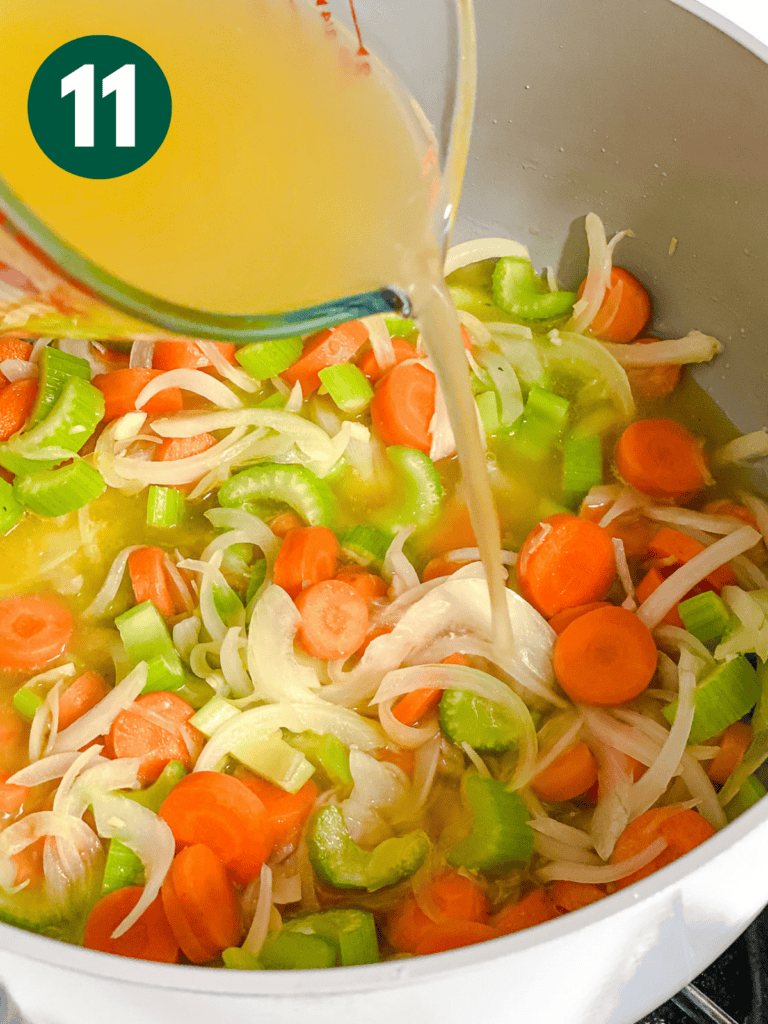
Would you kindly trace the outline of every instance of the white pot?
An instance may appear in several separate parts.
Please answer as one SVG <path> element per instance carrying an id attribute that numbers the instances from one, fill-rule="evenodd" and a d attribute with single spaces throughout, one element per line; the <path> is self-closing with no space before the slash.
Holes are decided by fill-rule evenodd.
<path id="1" fill-rule="evenodd" d="M 728 346 L 728 353 L 698 377 L 743 431 L 767 424 L 765 334 L 768 317 L 766 202 L 768 189 L 768 49 L 720 19 L 732 38 L 667 0 L 477 0 L 480 82 L 472 151 L 456 240 L 481 234 L 506 234 L 527 243 L 536 264 L 544 265 L 567 244 L 557 272 L 566 285 L 575 282 L 585 266 L 581 218 L 591 209 L 602 215 L 610 231 L 630 226 L 638 238 L 621 246 L 621 262 L 646 280 L 654 297 L 656 329 L 669 336 L 697 328 L 719 336 Z M 768 901 L 768 799 L 694 852 L 632 888 L 573 915 L 504 939 L 437 956 L 338 971 L 257 973 L 147 964 L 82 950 L 0 925 L 0 978 L 32 1024 L 294 1024 L 300 1020 L 329 1024 L 351 1018 L 371 1024 L 461 1024 L 494 1021 L 630 1024 L 675 993 L 726 948 Z M 705 12 L 694 0 L 685 0 L 688 11 Z"/>

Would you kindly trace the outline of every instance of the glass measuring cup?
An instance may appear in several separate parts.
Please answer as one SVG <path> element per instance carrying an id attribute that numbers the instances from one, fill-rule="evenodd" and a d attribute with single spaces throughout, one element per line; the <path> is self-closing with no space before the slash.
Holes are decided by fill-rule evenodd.
<path id="1" fill-rule="evenodd" d="M 393 0 L 384 11 L 368 0 L 314 0 L 309 9 L 328 33 L 335 33 L 346 45 L 355 72 L 364 75 L 378 60 L 394 74 L 411 109 L 416 130 L 423 133 L 425 148 L 431 145 L 442 180 L 442 189 L 434 204 L 433 229 L 438 245 L 446 244 L 455 213 L 465 164 L 474 92 L 474 37 L 471 0 L 421 0 L 416 6 Z M 87 256 L 50 227 L 33 203 L 27 203 L 0 177 L 0 206 L 14 226 L 40 249 L 70 280 L 83 285 L 112 308 L 176 334 L 240 342 L 262 337 L 309 333 L 334 323 L 382 311 L 408 311 L 408 297 L 390 281 L 370 282 L 382 286 L 351 295 L 329 295 L 327 301 L 298 309 L 219 312 L 169 300 L 134 284 Z M 161 247 L 164 240 L 162 233 L 156 239 Z"/>

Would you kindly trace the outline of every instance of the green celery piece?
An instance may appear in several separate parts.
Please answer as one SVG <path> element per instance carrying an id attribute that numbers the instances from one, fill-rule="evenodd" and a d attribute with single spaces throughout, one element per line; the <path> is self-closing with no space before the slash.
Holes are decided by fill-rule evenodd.
<path id="1" fill-rule="evenodd" d="M 438 472 L 430 458 L 419 450 L 402 446 L 391 446 L 386 449 L 388 457 L 396 472 L 396 483 L 393 489 L 396 496 L 388 505 L 372 511 L 372 519 L 377 528 L 394 533 L 410 525 L 427 526 L 437 515 L 444 500 L 444 489 Z"/>
<path id="2" fill-rule="evenodd" d="M 339 807 L 329 805 L 314 814 L 307 831 L 307 844 L 311 862 L 316 873 L 323 881 L 337 888 L 365 889 L 371 892 L 396 883 L 414 874 L 425 861 L 431 846 L 428 836 L 421 830 L 414 831 L 402 837 L 394 837 L 383 841 L 370 851 L 363 850 L 350 836 Z"/>
<path id="3" fill-rule="evenodd" d="M 102 882 L 101 895 L 105 896 L 119 889 L 137 885 L 145 885 L 144 867 L 139 857 L 129 848 L 116 838 L 112 838 L 109 843 Z"/>
<path id="4" fill-rule="evenodd" d="M 399 337 L 408 338 L 417 333 L 418 329 L 414 320 L 405 318 L 385 316 L 385 324 L 391 337 Z"/>
<path id="5" fill-rule="evenodd" d="M 392 541 L 392 535 L 372 527 L 366 526 L 355 526 L 341 537 L 341 546 L 352 554 L 358 562 L 370 568 L 381 569 L 387 551 Z"/>
<path id="6" fill-rule="evenodd" d="M 328 968 L 336 966 L 336 952 L 332 944 L 317 935 L 281 930 L 268 933 L 259 955 L 259 961 L 264 968 L 269 970 L 314 969 Z"/>
<path id="7" fill-rule="evenodd" d="M 44 699 L 39 693 L 26 686 L 21 686 L 14 694 L 12 701 L 13 708 L 20 715 L 28 721 L 32 721 L 36 712 L 43 703 Z"/>
<path id="8" fill-rule="evenodd" d="M 499 259 L 493 272 L 493 302 L 506 312 L 525 320 L 541 321 L 563 316 L 570 312 L 577 298 L 576 293 L 565 291 L 550 292 L 545 283 L 535 272 L 529 260 L 519 257 L 510 256 Z"/>
<path id="9" fill-rule="evenodd" d="M 25 428 L 27 432 L 42 421 L 52 409 L 72 376 L 91 382 L 91 369 L 87 360 L 61 351 L 49 345 L 44 348 L 40 354 L 39 365 L 40 372 L 38 393 L 28 422 Z"/>
<path id="10" fill-rule="evenodd" d="M 734 820 L 766 795 L 766 787 L 754 776 L 750 776 L 744 782 L 734 797 L 725 805 L 725 812 L 729 822 Z"/>
<path id="11" fill-rule="evenodd" d="M 474 775 L 466 779 L 466 795 L 472 809 L 473 819 L 472 832 L 453 847 L 447 855 L 447 862 L 455 868 L 463 867 L 470 870 L 489 871 L 515 863 L 528 863 L 534 851 L 534 833 L 529 824 L 530 814 L 519 793 L 508 790 L 504 783 L 494 779 Z"/>
<path id="12" fill-rule="evenodd" d="M 17 477 L 14 483 L 14 493 L 17 501 L 40 516 L 54 518 L 73 512 L 88 505 L 106 490 L 106 484 L 100 473 L 90 464 L 81 459 L 56 469 L 45 469 Z"/>
<path id="13" fill-rule="evenodd" d="M 527 418 L 535 418 L 549 423 L 557 433 L 561 432 L 567 422 L 570 405 L 568 400 L 536 384 L 530 390 L 525 405 L 525 414 Z"/>
<path id="14" fill-rule="evenodd" d="M 760 688 L 755 671 L 746 656 L 741 655 L 718 665 L 696 684 L 694 695 L 694 718 L 688 741 L 688 745 L 697 745 L 719 734 L 728 726 L 739 720 L 755 706 L 760 696 Z M 675 720 L 678 702 L 676 700 L 661 710 L 670 724 Z"/>
<path id="15" fill-rule="evenodd" d="M 255 561 L 252 568 L 246 596 L 246 603 L 249 604 L 263 584 L 266 578 L 266 570 L 267 566 L 266 559 L 260 558 Z"/>
<path id="16" fill-rule="evenodd" d="M 160 613 L 151 601 L 145 601 L 115 618 L 115 624 L 121 636 L 127 656 L 134 666 L 145 660 L 148 665 L 148 678 L 143 693 L 160 690 L 177 691 L 185 685 L 184 671 L 170 634 Z"/>
<path id="17" fill-rule="evenodd" d="M 216 585 L 213 588 L 213 597 L 214 605 L 218 613 L 226 625 L 230 626 L 234 624 L 234 620 L 243 610 L 243 605 L 241 600 L 232 588 L 227 584 L 226 586 Z"/>
<path id="18" fill-rule="evenodd" d="M 245 575 L 249 573 L 251 563 L 253 555 L 253 545 L 243 543 L 232 545 L 224 551 L 221 566 L 222 572 L 229 572 L 238 575 Z"/>
<path id="19" fill-rule="evenodd" d="M 168 762 L 156 780 L 146 788 L 133 791 L 121 791 L 121 794 L 149 809 L 154 813 L 158 813 L 162 804 L 173 789 L 188 773 L 182 761 L 173 760 Z"/>
<path id="20" fill-rule="evenodd" d="M 42 888 L 22 890 L 10 896 L 0 889 L 0 922 L 28 931 L 53 938 L 77 941 L 77 933 L 83 922 L 71 920 L 67 906 L 58 905 L 51 899 L 46 896 Z"/>
<path id="21" fill-rule="evenodd" d="M 359 368 L 353 364 L 343 363 L 327 367 L 319 371 L 319 378 L 334 403 L 342 412 L 352 415 L 360 414 L 369 404 L 374 394 L 373 389 L 365 376 Z"/>
<path id="22" fill-rule="evenodd" d="M 448 287 L 453 302 L 457 309 L 465 311 L 475 316 L 483 322 L 503 321 L 509 319 L 508 315 L 495 304 L 487 291 L 479 287 L 453 284 Z"/>
<path id="23" fill-rule="evenodd" d="M 336 517 L 336 501 L 327 483 L 304 466 L 263 463 L 241 471 L 233 476 L 220 487 L 218 496 L 221 507 L 251 507 L 260 502 L 266 502 L 287 505 L 295 511 L 309 524 L 315 526 L 332 526 Z"/>
<path id="24" fill-rule="evenodd" d="M 718 595 L 711 591 L 706 591 L 679 603 L 678 611 L 682 619 L 686 630 L 703 643 L 719 640 L 732 622 L 734 617 L 727 605 Z"/>
<path id="25" fill-rule="evenodd" d="M 302 353 L 303 341 L 300 335 L 259 341 L 241 346 L 236 350 L 235 358 L 252 378 L 260 381 L 274 377 L 286 370 L 295 363 Z"/>
<path id="26" fill-rule="evenodd" d="M 566 440 L 563 447 L 563 494 L 567 504 L 574 504 L 581 501 L 591 488 L 601 483 L 603 472 L 602 439 L 598 434 L 581 437 L 571 437 Z"/>
<path id="27" fill-rule="evenodd" d="M 451 689 L 444 692 L 439 705 L 439 714 L 442 731 L 452 742 L 460 746 L 464 741 L 477 751 L 498 753 L 512 749 L 518 745 L 519 728 L 514 716 L 502 705 L 463 690 Z"/>
<path id="28" fill-rule="evenodd" d="M 260 970 L 264 968 L 259 959 L 247 950 L 239 947 L 230 947 L 222 951 L 222 958 L 225 968 L 243 970 Z"/>
<path id="29" fill-rule="evenodd" d="M 484 391 L 476 396 L 476 401 L 484 431 L 488 434 L 493 434 L 498 430 L 500 425 L 499 414 L 499 400 L 495 391 Z"/>
<path id="30" fill-rule="evenodd" d="M 92 435 L 104 416 L 104 398 L 100 390 L 82 378 L 75 376 L 69 379 L 58 398 L 46 417 L 34 427 L 3 445 L 0 462 L 13 472 L 19 472 L 14 463 L 6 465 L 5 454 L 36 461 L 36 450 L 48 447 L 62 448 L 73 453 L 78 452 Z M 56 464 L 43 460 L 43 467 L 50 467 Z"/>
<path id="31" fill-rule="evenodd" d="M 17 501 L 14 491 L 13 485 L 0 477 L 0 534 L 4 534 L 8 533 L 10 529 L 20 521 L 24 513 L 24 507 Z"/>
<path id="32" fill-rule="evenodd" d="M 202 709 L 215 694 L 215 690 L 207 683 L 189 674 L 186 674 L 177 686 L 178 678 L 174 676 L 172 680 L 168 680 L 168 689 L 184 700 L 196 710 Z"/>
<path id="33" fill-rule="evenodd" d="M 257 407 L 263 409 L 273 409 L 282 410 L 287 402 L 287 397 L 277 392 L 275 392 L 257 404 Z"/>
<path id="34" fill-rule="evenodd" d="M 176 526 L 183 520 L 185 512 L 185 497 L 183 492 L 176 488 L 157 486 L 152 485 L 148 488 L 146 521 L 148 525 L 157 527 L 166 528 Z"/>
<path id="35" fill-rule="evenodd" d="M 349 765 L 349 750 L 336 736 L 329 734 L 319 734 L 308 731 L 296 734 L 288 733 L 284 737 L 286 743 L 303 753 L 316 769 L 318 781 L 323 789 L 338 787 L 347 795 L 352 790 L 353 780 Z"/>
<path id="36" fill-rule="evenodd" d="M 215 695 L 199 710 L 189 720 L 189 724 L 196 728 L 209 739 L 226 721 L 241 714 L 240 709 L 236 708 L 231 702 L 219 696 Z"/>
<path id="37" fill-rule="evenodd" d="M 279 730 L 273 735 L 253 741 L 245 740 L 231 748 L 230 754 L 255 773 L 290 793 L 296 793 L 314 774 L 314 767 L 302 753 L 284 741 Z"/>
<path id="38" fill-rule="evenodd" d="M 337 963 L 341 966 L 354 966 L 378 962 L 380 958 L 376 928 L 373 916 L 369 911 L 353 908 L 345 908 L 322 911 L 295 917 L 283 922 L 282 931 L 317 935 L 333 945 L 337 955 Z"/>
<path id="39" fill-rule="evenodd" d="M 768 732 L 768 663 L 759 662 L 757 667 L 756 674 L 760 692 L 757 704 L 752 716 L 751 722 L 753 730 L 753 734 L 757 735 L 762 732 Z"/>

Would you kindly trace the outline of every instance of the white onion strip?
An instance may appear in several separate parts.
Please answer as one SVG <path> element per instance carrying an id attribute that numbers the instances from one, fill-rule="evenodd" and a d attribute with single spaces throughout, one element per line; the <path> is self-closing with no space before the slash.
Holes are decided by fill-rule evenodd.
<path id="1" fill-rule="evenodd" d="M 136 340 L 132 342 L 129 357 L 129 368 L 151 368 L 153 361 L 154 341 Z"/>
<path id="2" fill-rule="evenodd" d="M 612 261 L 603 223 L 595 213 L 591 212 L 585 217 L 585 228 L 589 250 L 588 267 L 584 290 L 581 299 L 575 304 L 571 322 L 567 325 L 569 329 L 581 332 L 588 328 L 601 306 L 610 283 Z"/>
<path id="3" fill-rule="evenodd" d="M 721 467 L 739 461 L 760 459 L 768 455 L 768 432 L 764 429 L 740 436 L 719 448 L 713 453 L 711 462 L 714 467 Z"/>
<path id="4" fill-rule="evenodd" d="M 7 785 L 22 785 L 30 788 L 62 777 L 81 754 L 77 751 L 50 755 L 22 768 L 7 779 Z"/>
<path id="5" fill-rule="evenodd" d="M 755 517 L 763 540 L 768 544 L 768 505 L 763 501 L 750 493 L 741 491 L 740 496 L 743 503 Z"/>
<path id="6" fill-rule="evenodd" d="M 696 585 L 710 573 L 724 564 L 734 557 L 750 549 L 762 538 L 751 526 L 744 526 L 717 541 L 694 557 L 665 580 L 658 587 L 639 607 L 637 614 L 641 621 L 652 630 L 658 625 L 666 613 Z"/>
<path id="7" fill-rule="evenodd" d="M 333 452 L 328 434 L 322 428 L 294 413 L 277 410 L 247 408 L 234 411 L 192 412 L 156 420 L 152 427 L 160 437 L 190 437 L 205 431 L 209 432 L 239 427 L 262 427 L 290 437 L 299 449 L 313 459 L 321 460 L 329 457 Z"/>
<path id="8" fill-rule="evenodd" d="M 223 355 L 216 342 L 196 340 L 196 345 L 208 359 L 214 369 L 223 377 L 240 389 L 248 393 L 256 393 L 260 386 L 252 377 L 239 367 L 233 366 Z"/>
<path id="9" fill-rule="evenodd" d="M 489 237 L 472 240 L 457 244 L 450 248 L 447 254 L 444 267 L 444 273 L 446 277 L 459 268 L 484 260 L 492 258 L 496 259 L 509 256 L 529 260 L 528 249 L 520 243 L 509 239 L 496 237 Z"/>
<path id="10" fill-rule="evenodd" d="M 219 467 L 230 460 L 231 452 L 246 433 L 246 426 L 234 429 L 223 439 L 206 451 L 189 457 L 167 462 L 153 462 L 121 456 L 112 456 L 112 471 L 120 478 L 118 486 L 123 486 L 123 480 L 135 480 L 144 485 L 153 485 L 166 486 L 187 484 L 196 482 L 203 474 L 214 466 Z"/>
<path id="11" fill-rule="evenodd" d="M 666 840 L 658 838 L 640 853 L 631 858 L 612 865 L 578 865 L 562 861 L 550 864 L 538 870 L 537 874 L 542 883 L 559 880 L 599 884 L 616 882 L 644 868 L 655 860 L 667 847 Z"/>
<path id="12" fill-rule="evenodd" d="M 8 359 L 0 362 L 0 373 L 11 383 L 17 380 L 36 378 L 39 372 L 37 366 L 27 360 L 17 359 Z"/>
<path id="13" fill-rule="evenodd" d="M 379 314 L 361 318 L 361 322 L 367 327 L 369 334 L 369 339 L 377 364 L 382 371 L 387 370 L 395 365 L 396 358 L 393 343 L 383 315 Z"/>
<path id="14" fill-rule="evenodd" d="M 549 767 L 552 763 L 574 744 L 584 723 L 584 715 L 577 715 L 574 721 L 547 753 L 536 763 L 533 771 L 532 778 L 534 778 Z"/>
<path id="15" fill-rule="evenodd" d="M 394 700 L 382 701 L 379 705 L 379 720 L 382 727 L 389 738 L 398 745 L 407 749 L 417 749 L 435 736 L 440 731 L 437 721 L 430 721 L 422 726 L 416 727 L 405 725 L 396 718 L 392 711 Z"/>
<path id="16" fill-rule="evenodd" d="M 434 736 L 420 747 L 416 752 L 414 762 L 414 769 L 411 790 L 411 807 L 414 812 L 419 811 L 427 801 L 437 770 L 443 738 L 438 730 Z"/>
<path id="17" fill-rule="evenodd" d="M 582 830 L 545 816 L 532 819 L 529 823 L 533 829 L 543 835 L 559 841 L 570 846 L 585 850 L 591 850 L 593 846 L 592 837 Z"/>
<path id="18" fill-rule="evenodd" d="M 242 946 L 254 956 L 258 956 L 268 932 L 270 918 L 273 902 L 273 885 L 272 872 L 267 864 L 262 864 L 259 882 L 259 893 L 253 920 Z"/>
<path id="19" fill-rule="evenodd" d="M 114 719 L 118 713 L 130 705 L 142 691 L 147 679 L 147 664 L 143 662 L 137 666 L 94 707 L 83 715 L 67 728 L 58 734 L 53 749 L 54 753 L 79 749 L 99 736 L 108 733 Z"/>
<path id="20" fill-rule="evenodd" d="M 621 515 L 627 512 L 632 511 L 644 504 L 645 500 L 640 494 L 631 488 L 625 488 L 601 519 L 599 523 L 600 527 L 605 528 Z"/>
<path id="21" fill-rule="evenodd" d="M 134 408 L 141 409 L 153 397 L 164 390 L 176 387 L 198 395 L 210 401 L 216 406 L 226 409 L 239 409 L 242 404 L 230 388 L 207 373 L 192 369 L 176 369 L 161 373 L 148 382 L 138 395 Z"/>
<path id="22" fill-rule="evenodd" d="M 593 866 L 597 867 L 602 865 L 602 861 L 595 853 L 583 848 L 577 847 L 557 839 L 544 835 L 536 835 L 534 839 L 534 848 L 538 854 L 554 862 L 561 862 Z"/>
<path id="23" fill-rule="evenodd" d="M 631 576 L 625 551 L 623 540 L 619 538 L 612 538 L 615 555 L 615 560 L 618 577 L 625 591 L 627 598 L 634 603 L 636 597 L 634 585 Z"/>
<path id="24" fill-rule="evenodd" d="M 712 515 L 674 506 L 646 506 L 643 511 L 647 517 L 655 521 L 670 523 L 684 529 L 688 528 L 701 530 L 714 534 L 723 535 L 733 533 L 744 525 L 744 521 L 730 516 Z"/>
<path id="25" fill-rule="evenodd" d="M 618 344 L 601 342 L 605 350 L 615 358 L 624 368 L 632 368 L 663 365 L 677 365 L 708 362 L 722 351 L 723 347 L 719 341 L 698 331 L 692 331 L 684 338 L 639 344 Z"/>

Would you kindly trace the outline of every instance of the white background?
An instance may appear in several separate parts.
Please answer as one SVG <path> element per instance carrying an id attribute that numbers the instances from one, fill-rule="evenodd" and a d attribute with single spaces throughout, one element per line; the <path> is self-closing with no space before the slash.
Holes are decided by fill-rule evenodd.
<path id="1" fill-rule="evenodd" d="M 745 29 L 764 43 L 768 44 L 768 0 L 701 0 L 702 4 L 719 13 Z"/>

